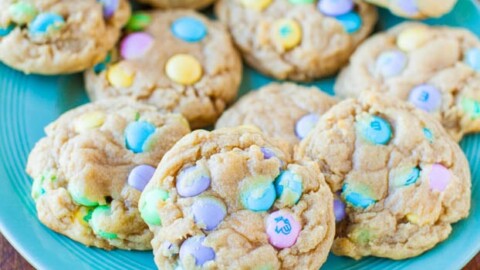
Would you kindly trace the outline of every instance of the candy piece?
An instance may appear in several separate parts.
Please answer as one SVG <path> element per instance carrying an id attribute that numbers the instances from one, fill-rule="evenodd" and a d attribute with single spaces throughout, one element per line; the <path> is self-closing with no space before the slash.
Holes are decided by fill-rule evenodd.
<path id="1" fill-rule="evenodd" d="M 212 248 L 203 245 L 205 238 L 204 236 L 194 236 L 185 240 L 182 244 L 180 248 L 179 256 L 181 261 L 185 261 L 188 257 L 192 256 L 195 260 L 195 264 L 198 266 L 202 266 L 206 263 L 215 259 L 215 252 Z"/>
<path id="2" fill-rule="evenodd" d="M 102 220 L 106 217 L 111 215 L 111 210 L 110 206 L 98 206 L 93 210 L 90 222 L 92 229 L 94 233 L 103 238 L 108 239 L 114 239 L 118 238 L 117 234 L 111 232 L 107 232 L 102 226 L 103 225 Z"/>
<path id="3" fill-rule="evenodd" d="M 220 200 L 214 197 L 204 197 L 196 199 L 192 206 L 192 210 L 195 222 L 197 224 L 201 227 L 209 231 L 216 229 L 219 224 L 223 221 L 227 213 L 225 204 Z"/>
<path id="4" fill-rule="evenodd" d="M 362 25 L 362 18 L 355 12 L 349 12 L 349 13 L 341 15 L 335 17 L 343 26 L 345 31 L 350 34 L 354 33 L 360 30 Z"/>
<path id="5" fill-rule="evenodd" d="M 199 165 L 195 165 L 183 169 L 179 174 L 176 179 L 176 186 L 178 194 L 183 197 L 191 197 L 196 196 L 200 194 L 209 188 L 211 181 L 209 173 L 206 167 Z"/>
<path id="6" fill-rule="evenodd" d="M 93 211 L 93 209 L 85 207 L 79 207 L 77 211 L 75 212 L 74 217 L 76 220 L 84 226 L 88 227 L 89 225 L 88 223 L 91 219 Z"/>
<path id="7" fill-rule="evenodd" d="M 65 24 L 63 17 L 55 13 L 41 13 L 30 23 L 29 27 L 29 31 L 31 35 L 36 36 L 41 36 L 48 35 L 55 32 L 59 31 Z"/>
<path id="8" fill-rule="evenodd" d="M 393 184 L 397 187 L 402 187 L 409 186 L 416 183 L 420 175 L 420 169 L 417 167 L 412 168 L 406 167 L 405 168 L 401 168 L 396 170 L 393 180 Z"/>
<path id="9" fill-rule="evenodd" d="M 105 19 L 108 19 L 112 17 L 119 7 L 119 1 L 117 0 L 96 0 L 99 2 L 103 5 L 103 15 Z"/>
<path id="10" fill-rule="evenodd" d="M 264 159 L 269 159 L 273 157 L 275 157 L 275 155 L 273 151 L 272 150 L 265 147 L 261 147 L 261 152 L 263 153 Z"/>
<path id="11" fill-rule="evenodd" d="M 384 119 L 380 117 L 370 115 L 357 122 L 357 128 L 362 136 L 367 140 L 374 144 L 381 145 L 386 145 L 390 140 L 392 136 L 392 130 L 390 124 Z"/>
<path id="12" fill-rule="evenodd" d="M 396 0 L 395 3 L 395 4 L 401 11 L 401 12 L 407 16 L 416 16 L 419 12 L 418 8 L 416 4 L 416 0 Z"/>
<path id="13" fill-rule="evenodd" d="M 289 170 L 285 170 L 276 179 L 274 184 L 275 184 L 276 195 L 283 204 L 285 206 L 290 207 L 296 204 L 299 200 L 302 195 L 303 191 L 303 185 L 301 177 Z"/>
<path id="14" fill-rule="evenodd" d="M 203 71 L 200 63 L 197 59 L 190 55 L 186 54 L 177 54 L 172 57 L 167 61 L 166 68 L 166 73 L 169 78 L 173 81 L 180 84 L 185 85 L 191 85 L 197 82 L 201 79 Z"/>
<path id="15" fill-rule="evenodd" d="M 122 63 L 118 63 L 109 67 L 107 71 L 107 78 L 111 85 L 117 88 L 123 88 L 130 87 L 133 83 L 133 82 L 135 75 L 134 73 L 127 70 L 120 64 Z"/>
<path id="16" fill-rule="evenodd" d="M 145 187 L 154 175 L 156 169 L 153 167 L 149 165 L 139 165 L 134 168 L 130 173 L 128 177 L 128 184 L 136 189 L 140 191 L 143 191 Z"/>
<path id="17" fill-rule="evenodd" d="M 272 0 L 241 0 L 241 4 L 242 3 L 244 7 L 254 10 L 258 11 L 262 11 L 269 6 L 272 2 Z"/>
<path id="18" fill-rule="evenodd" d="M 270 214 L 267 219 L 266 223 L 266 231 L 270 244 L 279 249 L 288 248 L 294 245 L 298 237 L 301 230 L 301 226 L 299 222 L 288 212 L 284 210 L 280 210 Z"/>
<path id="19" fill-rule="evenodd" d="M 430 37 L 428 30 L 426 27 L 415 27 L 411 28 L 408 28 L 404 30 L 398 35 L 397 40 L 397 46 L 402 50 L 408 52 L 418 48 L 422 46 L 427 42 Z"/>
<path id="20" fill-rule="evenodd" d="M 161 219 L 158 213 L 158 208 L 163 206 L 165 202 L 169 197 L 169 193 L 162 189 L 154 189 L 146 192 L 141 198 L 139 204 L 139 208 L 142 219 L 149 225 L 157 225 L 157 226 L 161 225 Z"/>
<path id="21" fill-rule="evenodd" d="M 18 2 L 16 3 L 11 5 L 8 10 L 10 14 L 11 18 L 11 20 L 15 23 L 19 25 L 24 25 L 32 21 L 38 13 L 38 12 L 35 6 L 29 3 L 23 2 Z"/>
<path id="22" fill-rule="evenodd" d="M 361 208 L 365 209 L 377 202 L 376 201 L 366 195 L 357 192 L 350 189 L 350 185 L 346 184 L 344 184 L 342 191 L 342 195 L 345 199 L 347 203 L 348 203 L 354 207 Z"/>
<path id="23" fill-rule="evenodd" d="M 36 201 L 38 198 L 46 193 L 45 189 L 43 188 L 44 178 L 45 180 L 44 176 L 42 176 L 34 179 L 32 186 L 32 191 L 31 195 L 34 200 Z"/>
<path id="24" fill-rule="evenodd" d="M 376 69 L 382 76 L 387 78 L 399 75 L 405 68 L 407 64 L 407 57 L 402 51 L 396 50 L 384 52 L 377 58 L 376 65 Z"/>
<path id="25" fill-rule="evenodd" d="M 419 224 L 419 216 L 414 214 L 407 214 L 406 217 L 408 221 L 414 224 Z"/>
<path id="26" fill-rule="evenodd" d="M 68 186 L 68 190 L 74 202 L 80 205 L 86 206 L 89 207 L 94 207 L 99 205 L 99 202 L 93 200 L 84 195 L 83 192 L 78 189 L 74 182 L 70 182 Z"/>
<path id="27" fill-rule="evenodd" d="M 477 101 L 469 98 L 463 97 L 461 103 L 462 108 L 471 118 L 475 119 L 480 117 L 480 102 Z"/>
<path id="28" fill-rule="evenodd" d="M 434 138 L 433 134 L 430 129 L 427 128 L 423 128 L 423 131 L 424 135 L 430 143 L 432 143 Z"/>
<path id="29" fill-rule="evenodd" d="M 466 52 L 465 59 L 465 63 L 471 67 L 473 69 L 478 72 L 480 72 L 480 48 L 472 48 Z"/>
<path id="30" fill-rule="evenodd" d="M 125 59 L 134 59 L 142 57 L 152 46 L 154 42 L 154 38 L 150 34 L 143 32 L 139 32 L 135 33 L 132 33 L 124 37 L 120 45 L 120 52 L 121 56 Z"/>
<path id="31" fill-rule="evenodd" d="M 333 205 L 334 209 L 334 213 L 336 222 L 340 222 L 342 220 L 346 217 L 346 206 L 344 202 L 337 198 L 335 198 L 334 201 Z"/>
<path id="32" fill-rule="evenodd" d="M 112 60 L 112 56 L 110 52 L 109 52 L 104 60 L 96 65 L 95 65 L 93 69 L 96 74 L 98 74 L 103 71 L 106 70 L 107 66 L 111 61 Z"/>
<path id="33" fill-rule="evenodd" d="M 337 16 L 341 15 L 346 14 L 352 11 L 354 7 L 354 3 L 353 0 L 320 0 L 318 3 L 318 9 L 324 14 L 328 16 Z"/>
<path id="34" fill-rule="evenodd" d="M 440 164 L 433 164 L 429 176 L 429 180 L 430 188 L 434 191 L 443 192 L 446 188 L 450 182 L 451 178 L 451 173 L 447 168 Z"/>
<path id="35" fill-rule="evenodd" d="M 130 18 L 128 22 L 127 21 L 126 29 L 131 32 L 143 31 L 151 22 L 152 21 L 152 17 L 147 13 L 139 12 L 135 12 Z"/>
<path id="36" fill-rule="evenodd" d="M 102 111 L 93 111 L 85 113 L 78 118 L 76 119 L 75 123 L 74 128 L 77 133 L 81 133 L 89 131 L 100 127 L 104 124 L 106 117 L 105 113 Z"/>
<path id="37" fill-rule="evenodd" d="M 316 114 L 311 113 L 313 114 L 308 114 L 299 119 L 296 123 L 295 128 L 295 133 L 297 137 L 301 140 L 305 138 L 315 126 L 319 120 L 319 116 Z"/>
<path id="38" fill-rule="evenodd" d="M 252 185 L 241 192 L 241 201 L 244 207 L 249 210 L 257 212 L 267 211 L 271 208 L 276 198 L 276 193 L 274 184 L 270 182 L 266 183 L 258 182 Z"/>
<path id="39" fill-rule="evenodd" d="M 280 19 L 275 22 L 273 27 L 275 32 L 274 38 L 275 42 L 280 44 L 286 51 L 292 49 L 300 44 L 302 40 L 302 30 L 300 24 L 294 20 L 288 19 Z"/>
<path id="40" fill-rule="evenodd" d="M 0 37 L 4 37 L 11 33 L 15 28 L 15 25 L 14 24 L 10 24 L 6 27 L 0 27 Z"/>
<path id="41" fill-rule="evenodd" d="M 199 42 L 204 39 L 207 34 L 207 29 L 203 22 L 195 18 L 191 17 L 183 17 L 174 21 L 171 27 L 172 34 L 178 38 L 186 42 L 194 43 L 195 42 Z"/>
<path id="42" fill-rule="evenodd" d="M 290 3 L 295 4 L 310 4 L 315 3 L 316 0 L 289 0 Z"/>
<path id="43" fill-rule="evenodd" d="M 431 85 L 427 84 L 423 84 L 418 86 L 417 86 L 410 92 L 409 96 L 409 100 L 414 106 L 427 112 L 433 112 L 440 108 L 442 101 L 442 97 L 440 91 L 435 87 Z"/>
<path id="44" fill-rule="evenodd" d="M 154 134 L 156 127 L 149 123 L 144 121 L 137 121 L 131 123 L 126 127 L 125 132 L 125 140 L 127 148 L 135 153 L 141 153 L 145 151 L 145 147 L 144 147 L 150 136 Z"/>

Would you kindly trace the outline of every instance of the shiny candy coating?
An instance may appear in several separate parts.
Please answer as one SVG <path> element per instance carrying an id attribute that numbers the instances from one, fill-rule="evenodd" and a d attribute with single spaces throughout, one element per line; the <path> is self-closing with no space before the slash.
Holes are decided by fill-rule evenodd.
<path id="1" fill-rule="evenodd" d="M 208 231 L 215 230 L 224 219 L 227 213 L 226 207 L 224 203 L 220 200 L 214 197 L 201 197 L 196 199 L 192 206 L 192 211 L 194 218 L 196 224 L 200 227 Z"/>
<path id="2" fill-rule="evenodd" d="M 93 69 L 96 74 L 98 74 L 107 69 L 107 65 L 110 64 L 110 63 L 112 59 L 112 54 L 109 52 L 103 61 L 94 66 L 94 68 Z"/>
<path id="3" fill-rule="evenodd" d="M 270 149 L 265 147 L 261 147 L 261 151 L 263 154 L 264 159 L 269 159 L 273 157 L 275 157 L 275 156 L 274 152 Z"/>
<path id="4" fill-rule="evenodd" d="M 346 217 L 346 206 L 344 202 L 340 199 L 339 198 L 335 198 L 333 203 L 334 211 L 335 218 L 336 222 L 340 222 L 342 220 Z"/>
<path id="5" fill-rule="evenodd" d="M 211 179 L 208 170 L 203 166 L 199 165 L 195 165 L 182 169 L 178 175 L 176 179 L 176 188 L 179 195 L 183 197 L 193 197 L 198 195 L 202 193 L 210 187 Z"/>
<path id="6" fill-rule="evenodd" d="M 358 13 L 354 12 L 351 12 L 335 17 L 343 26 L 345 31 L 350 34 L 352 34 L 357 32 L 361 29 L 362 23 L 362 19 Z"/>
<path id="7" fill-rule="evenodd" d="M 263 182 L 254 183 L 241 192 L 241 202 L 245 208 L 252 211 L 259 212 L 267 211 L 271 208 L 274 203 L 276 198 L 276 194 L 275 187 L 273 183 Z"/>
<path id="8" fill-rule="evenodd" d="M 63 17 L 55 13 L 41 13 L 30 23 L 29 27 L 29 31 L 31 35 L 36 36 L 41 36 L 48 35 L 55 32 L 60 30 L 65 24 Z"/>
<path id="9" fill-rule="evenodd" d="M 137 33 L 132 33 L 123 38 L 120 45 L 120 52 L 121 56 L 125 59 L 136 59 L 141 57 L 145 55 L 148 50 L 153 46 L 155 40 L 151 35 L 145 32 L 135 32 Z"/>
<path id="10" fill-rule="evenodd" d="M 295 4 L 311 4 L 316 2 L 316 0 L 289 0 L 290 3 Z"/>
<path id="11" fill-rule="evenodd" d="M 142 219 L 149 225 L 161 225 L 161 219 L 158 213 L 157 208 L 163 204 L 169 197 L 169 193 L 162 189 L 154 189 L 146 192 L 141 198 L 139 204 L 139 208 Z"/>
<path id="12" fill-rule="evenodd" d="M 110 206 L 98 206 L 93 210 L 90 221 L 91 226 L 94 232 L 99 236 L 106 239 L 114 239 L 118 238 L 117 234 L 110 232 L 105 231 L 102 227 L 101 219 L 102 219 L 106 216 L 112 215 L 111 214 L 111 210 Z"/>
<path id="13" fill-rule="evenodd" d="M 211 248 L 203 245 L 205 238 L 204 236 L 194 236 L 185 240 L 182 244 L 180 248 L 179 256 L 181 261 L 186 260 L 187 256 L 192 256 L 195 260 L 195 264 L 198 266 L 202 266 L 206 263 L 215 259 L 215 251 Z"/>
<path id="14" fill-rule="evenodd" d="M 480 102 L 469 98 L 463 97 L 461 101 L 461 107 L 472 119 L 476 119 L 480 117 Z"/>
<path id="15" fill-rule="evenodd" d="M 101 127 L 104 123 L 106 118 L 106 114 L 102 111 L 93 111 L 82 114 L 78 119 L 76 119 L 74 126 L 76 132 L 78 133 L 82 133 Z"/>
<path id="16" fill-rule="evenodd" d="M 9 24 L 8 26 L 4 27 L 0 27 L 0 37 L 4 37 L 11 33 L 15 28 L 15 25 L 13 24 Z"/>
<path id="17" fill-rule="evenodd" d="M 135 79 L 135 73 L 131 72 L 121 65 L 121 63 L 118 63 L 111 66 L 107 69 L 107 78 L 110 84 L 115 87 L 118 88 L 123 88 L 130 87 L 133 83 L 134 77 Z"/>
<path id="18" fill-rule="evenodd" d="M 274 41 L 282 46 L 285 50 L 289 50 L 294 48 L 300 44 L 302 40 L 302 30 L 300 25 L 297 21 L 290 19 L 280 19 L 275 22 L 273 27 L 275 32 Z"/>
<path id="19" fill-rule="evenodd" d="M 398 170 L 396 174 L 393 179 L 393 184 L 397 187 L 404 187 L 412 185 L 416 183 L 420 175 L 420 169 L 417 167 L 412 168 L 408 167 L 406 167 Z"/>
<path id="20" fill-rule="evenodd" d="M 8 10 L 10 14 L 11 18 L 11 20 L 15 23 L 19 25 L 24 25 L 32 21 L 38 13 L 38 12 L 35 6 L 29 3 L 25 2 L 18 2 L 16 3 L 11 5 Z"/>
<path id="21" fill-rule="evenodd" d="M 186 42 L 193 43 L 202 41 L 206 37 L 207 33 L 207 29 L 204 23 L 196 18 L 190 17 L 183 17 L 176 20 L 172 23 L 171 30 L 174 36 Z"/>
<path id="22" fill-rule="evenodd" d="M 370 115 L 362 119 L 356 123 L 358 130 L 363 137 L 365 139 L 376 145 L 386 145 L 390 140 L 392 136 L 392 129 L 389 123 L 384 119 L 378 116 Z"/>
<path id="23" fill-rule="evenodd" d="M 434 138 L 434 136 L 430 129 L 426 128 L 423 128 L 423 131 L 424 135 L 430 143 L 432 143 Z"/>
<path id="24" fill-rule="evenodd" d="M 295 133 L 297 137 L 301 140 L 305 138 L 315 126 L 317 123 L 320 117 L 319 118 L 318 114 L 315 114 L 311 113 L 313 114 L 308 114 L 302 117 L 296 122 L 295 127 Z"/>
<path id="25" fill-rule="evenodd" d="M 103 8 L 103 15 L 105 19 L 108 19 L 112 17 L 119 7 L 119 0 L 97 0 L 102 4 Z"/>
<path id="26" fill-rule="evenodd" d="M 152 19 L 152 17 L 147 13 L 139 12 L 135 12 L 130 18 L 125 27 L 127 31 L 133 32 L 142 31 L 151 23 Z"/>
<path id="27" fill-rule="evenodd" d="M 318 9 L 324 14 L 328 16 L 337 16 L 341 15 L 346 14 L 352 11 L 354 7 L 354 3 L 353 0 L 320 0 L 318 3 Z"/>
<path id="28" fill-rule="evenodd" d="M 412 89 L 409 95 L 409 100 L 414 106 L 427 112 L 434 112 L 440 108 L 442 101 L 442 97 L 440 92 L 435 86 L 427 84 L 422 84 Z"/>
<path id="29" fill-rule="evenodd" d="M 141 153 L 145 151 L 145 146 L 147 141 L 150 137 L 156 131 L 156 127 L 150 123 L 143 121 L 137 121 L 131 123 L 126 127 L 125 132 L 125 140 L 127 148 L 135 153 Z"/>
<path id="30" fill-rule="evenodd" d="M 407 56 L 401 51 L 397 50 L 388 51 L 384 52 L 377 58 L 376 65 L 376 69 L 383 77 L 387 78 L 399 75 L 405 68 L 407 64 Z"/>
<path id="31" fill-rule="evenodd" d="M 404 30 L 398 35 L 397 40 L 397 45 L 400 49 L 404 51 L 409 52 L 418 48 L 422 46 L 427 42 L 430 37 L 428 33 L 428 29 L 425 27 L 415 27 L 411 28 L 408 28 Z"/>
<path id="32" fill-rule="evenodd" d="M 202 77 L 203 71 L 202 67 L 199 61 L 194 57 L 190 55 L 186 54 L 178 54 L 173 56 L 167 61 L 166 68 L 166 73 L 169 78 L 173 81 L 180 84 L 185 85 L 192 85 L 199 81 Z"/>
<path id="33" fill-rule="evenodd" d="M 278 198 L 283 204 L 285 206 L 289 207 L 293 206 L 298 202 L 302 195 L 303 191 L 303 185 L 301 177 L 290 170 L 287 170 L 282 172 L 276 179 L 274 184 L 275 184 L 276 193 Z"/>
<path id="34" fill-rule="evenodd" d="M 242 3 L 244 7 L 257 11 L 262 11 L 269 6 L 272 2 L 272 0 L 241 0 L 241 4 Z"/>
<path id="35" fill-rule="evenodd" d="M 465 63 L 471 67 L 473 69 L 478 72 L 480 72 L 480 48 L 472 48 L 467 51 L 465 57 Z"/>
<path id="36" fill-rule="evenodd" d="M 349 184 L 344 184 L 342 191 L 342 195 L 347 203 L 353 206 L 353 207 L 365 209 L 372 205 L 376 203 L 376 201 L 372 198 L 366 195 L 351 189 Z"/>
<path id="37" fill-rule="evenodd" d="M 271 245 L 279 249 L 288 248 L 292 246 L 296 243 L 298 237 L 301 230 L 301 224 L 288 212 L 284 210 L 280 210 L 270 214 L 267 219 L 266 224 L 266 232 L 268 236 L 268 239 Z"/>
<path id="38" fill-rule="evenodd" d="M 444 166 L 440 164 L 436 164 L 432 165 L 431 170 L 429 174 L 429 181 L 430 187 L 433 191 L 442 192 L 446 189 L 451 180 L 451 172 Z"/>
<path id="39" fill-rule="evenodd" d="M 133 187 L 139 191 L 143 191 L 145 187 L 154 175 L 156 169 L 153 167 L 149 165 L 138 165 L 131 171 L 128 177 L 128 184 Z"/>
<path id="40" fill-rule="evenodd" d="M 416 0 L 395 0 L 396 5 L 401 9 L 403 13 L 404 13 L 408 16 L 415 16 L 419 11 L 416 2 Z"/>

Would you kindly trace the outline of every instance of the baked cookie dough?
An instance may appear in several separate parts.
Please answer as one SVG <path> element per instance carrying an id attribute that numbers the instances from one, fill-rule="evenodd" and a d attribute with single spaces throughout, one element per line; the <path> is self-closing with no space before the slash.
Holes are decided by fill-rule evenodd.
<path id="1" fill-rule="evenodd" d="M 316 87 L 307 87 L 289 83 L 272 83 L 256 91 L 251 92 L 242 98 L 223 114 L 216 124 L 216 128 L 231 127 L 243 125 L 253 125 L 258 127 L 267 135 L 284 140 L 291 145 L 295 145 L 307 135 L 315 125 L 320 117 L 337 102 L 334 98 L 329 96 Z"/>
<path id="2" fill-rule="evenodd" d="M 152 104 L 166 112 L 175 112 L 183 114 L 193 128 L 200 128 L 214 124 L 226 107 L 236 96 L 241 79 L 242 69 L 241 60 L 232 43 L 230 36 L 224 27 L 218 22 L 211 21 L 204 16 L 193 11 L 183 10 L 171 10 L 173 11 L 141 12 L 133 15 L 126 27 L 125 35 L 119 43 L 117 49 L 102 63 L 85 73 L 86 88 L 91 99 L 96 100 L 121 96 L 128 96 L 137 100 Z"/>
<path id="3" fill-rule="evenodd" d="M 450 12 L 456 4 L 457 0 L 365 0 L 366 2 L 386 8 L 390 10 L 394 14 L 401 17 L 417 19 L 422 19 L 432 17 L 439 17 Z"/>
<path id="4" fill-rule="evenodd" d="M 391 94 L 403 100 L 407 100 L 418 108 L 422 109 L 430 113 L 440 121 L 447 131 L 455 140 L 459 141 L 465 133 L 480 132 L 480 40 L 471 33 L 463 29 L 444 27 L 433 27 L 418 23 L 404 23 L 386 32 L 378 34 L 371 38 L 361 45 L 351 58 L 350 63 L 339 75 L 335 87 L 336 94 L 343 97 L 355 97 L 364 89 Z"/>
<path id="5" fill-rule="evenodd" d="M 292 0 L 222 0 L 216 3 L 216 11 L 218 18 L 227 25 L 237 46 L 241 51 L 246 62 L 256 69 L 263 73 L 278 79 L 287 79 L 297 81 L 308 81 L 334 74 L 340 68 L 346 64 L 355 47 L 365 39 L 371 32 L 377 19 L 376 8 L 361 1 L 345 0 L 296 1 Z"/>
<path id="6" fill-rule="evenodd" d="M 182 116 L 175 114 L 160 114 L 155 107 L 123 99 L 113 99 L 79 107 L 66 113 L 46 128 L 46 137 L 40 140 L 30 154 L 27 166 L 27 173 L 33 178 L 32 195 L 36 203 L 38 218 L 48 227 L 86 245 L 109 249 L 116 248 L 142 250 L 151 249 L 152 234 L 140 216 L 137 206 L 141 192 L 151 177 L 163 155 L 176 141 L 189 132 L 188 124 Z"/>
<path id="7" fill-rule="evenodd" d="M 471 182 L 469 165 L 460 147 L 448 135 L 436 119 L 406 103 L 394 98 L 376 93 L 365 92 L 357 99 L 350 99 L 339 103 L 322 117 L 316 127 L 305 140 L 300 143 L 296 158 L 311 158 L 317 162 L 333 192 L 338 193 L 334 206 L 337 222 L 336 236 L 333 246 L 333 252 L 338 255 L 348 256 L 358 259 L 364 256 L 375 256 L 396 259 L 402 259 L 416 256 L 430 249 L 447 238 L 452 229 L 451 224 L 469 215 L 471 192 Z"/>
<path id="8" fill-rule="evenodd" d="M 50 74 L 60 74 L 77 72 L 90 68 L 103 59 L 118 40 L 122 26 L 126 23 L 130 15 L 130 7 L 128 1 L 124 0 L 19 0 L 1 0 L 0 5 L 0 61 L 14 68 L 27 73 Z"/>
<path id="9" fill-rule="evenodd" d="M 290 155 L 283 145 L 271 141 L 254 127 L 236 127 L 216 130 L 212 132 L 202 130 L 196 131 L 184 137 L 165 155 L 152 180 L 147 186 L 140 199 L 140 209 L 142 216 L 154 234 L 152 242 L 156 263 L 159 269 L 231 269 L 319 269 L 328 255 L 334 235 L 333 197 L 329 188 L 315 163 L 311 161 L 292 162 Z"/>
<path id="10" fill-rule="evenodd" d="M 152 6 L 164 9 L 178 8 L 197 9 L 201 9 L 206 7 L 216 1 L 214 0 L 137 0 L 140 2 L 152 5 Z"/>

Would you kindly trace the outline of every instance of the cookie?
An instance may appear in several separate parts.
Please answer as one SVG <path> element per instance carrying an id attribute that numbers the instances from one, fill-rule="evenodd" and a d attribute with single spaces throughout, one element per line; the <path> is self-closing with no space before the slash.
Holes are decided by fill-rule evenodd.
<path id="1" fill-rule="evenodd" d="M 334 236 L 333 197 L 315 162 L 309 161 L 294 162 L 283 144 L 273 142 L 255 128 L 243 127 L 220 129 L 210 132 L 202 130 L 196 131 L 184 137 L 165 155 L 152 180 L 147 186 L 140 199 L 140 209 L 142 216 L 154 234 L 152 242 L 156 263 L 159 269 L 198 269 L 318 269 L 326 259 Z"/>
<path id="2" fill-rule="evenodd" d="M 448 237 L 452 229 L 452 224 L 468 216 L 471 196 L 471 180 L 468 162 L 458 144 L 450 138 L 438 121 L 429 115 L 398 99 L 376 93 L 366 92 L 357 99 L 350 99 L 339 103 L 323 116 L 315 128 L 306 139 L 301 142 L 296 154 L 296 158 L 311 158 L 317 162 L 325 176 L 327 182 L 337 196 L 334 205 L 337 224 L 336 236 L 333 246 L 333 253 L 358 259 L 364 256 L 375 256 L 396 259 L 403 259 L 416 256 L 430 249 Z"/>
<path id="3" fill-rule="evenodd" d="M 439 17 L 450 12 L 456 4 L 457 0 L 364 0 L 370 3 L 376 5 L 389 9 L 395 15 L 407 18 L 419 19 L 423 19 L 431 17 Z"/>
<path id="4" fill-rule="evenodd" d="M 127 21 L 130 15 L 130 7 L 127 0 L 84 0 L 80 1 L 70 0 L 2 0 L 0 4 L 0 61 L 14 68 L 27 73 L 50 74 L 60 74 L 77 72 L 90 68 L 104 59 L 108 52 L 116 43 L 122 27 Z"/>
<path id="5" fill-rule="evenodd" d="M 256 91 L 251 92 L 242 98 L 223 114 L 216 124 L 216 128 L 231 127 L 243 125 L 254 125 L 261 129 L 266 135 L 285 140 L 291 145 L 295 145 L 306 136 L 315 125 L 321 115 L 322 115 L 337 102 L 334 98 L 329 96 L 316 87 L 309 87 L 301 86 L 290 83 L 272 83 Z"/>
<path id="6" fill-rule="evenodd" d="M 355 97 L 363 90 L 368 89 L 374 91 L 391 94 L 403 100 L 407 100 L 418 108 L 425 110 L 438 118 L 447 131 L 454 139 L 459 141 L 465 133 L 480 132 L 480 40 L 471 33 L 463 29 L 444 27 L 433 27 L 418 23 L 404 23 L 386 32 L 378 34 L 371 38 L 361 45 L 351 58 L 350 63 L 340 74 L 335 85 L 336 94 L 343 97 Z"/>
<path id="7" fill-rule="evenodd" d="M 85 73 L 86 88 L 91 99 L 98 100 L 121 96 L 127 96 L 153 105 L 167 112 L 174 112 L 183 114 L 193 128 L 199 128 L 214 124 L 217 119 L 227 106 L 236 96 L 241 79 L 242 69 L 241 60 L 232 43 L 230 36 L 226 30 L 220 23 L 209 20 L 204 16 L 193 11 L 181 10 L 142 12 L 134 14 L 127 25 L 125 33 L 116 50 L 102 63 Z"/>
<path id="8" fill-rule="evenodd" d="M 149 4 L 155 7 L 165 9 L 178 8 L 197 9 L 201 9 L 206 7 L 216 1 L 214 0 L 137 0 L 140 2 L 144 3 Z"/>
<path id="9" fill-rule="evenodd" d="M 67 112 L 46 128 L 46 137 L 40 140 L 33 149 L 28 159 L 27 172 L 33 178 L 32 195 L 36 203 L 38 218 L 48 227 L 88 246 L 94 246 L 107 249 L 117 248 L 142 250 L 151 249 L 152 235 L 140 216 L 138 209 L 138 202 L 141 192 L 150 179 L 163 155 L 176 141 L 189 132 L 188 124 L 184 118 L 175 114 L 162 114 L 154 107 L 124 99 L 112 99 L 82 106 Z"/>
<path id="10" fill-rule="evenodd" d="M 377 19 L 377 13 L 375 8 L 361 1 L 345 0 L 298 1 L 290 0 L 264 0 L 260 1 L 240 0 L 221 0 L 216 5 L 216 11 L 218 18 L 227 25 L 237 46 L 241 51 L 246 62 L 259 71 L 263 73 L 278 79 L 287 79 L 297 81 L 308 81 L 334 74 L 340 68 L 346 64 L 355 47 L 365 39 L 372 30 Z"/>

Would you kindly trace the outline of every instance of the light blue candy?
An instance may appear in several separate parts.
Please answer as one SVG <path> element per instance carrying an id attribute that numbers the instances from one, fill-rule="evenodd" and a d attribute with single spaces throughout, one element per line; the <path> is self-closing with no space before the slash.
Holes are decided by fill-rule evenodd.
<path id="1" fill-rule="evenodd" d="M 360 16 L 355 12 L 351 12 L 335 17 L 343 26 L 346 32 L 350 34 L 354 33 L 360 30 L 360 29 L 362 25 L 362 20 Z"/>
<path id="2" fill-rule="evenodd" d="M 272 206 L 276 198 L 276 192 L 273 183 L 270 183 L 265 185 L 257 185 L 247 190 L 241 194 L 241 200 L 244 207 L 249 210 L 257 212 L 268 211 Z"/>
<path id="3" fill-rule="evenodd" d="M 432 143 L 434 138 L 433 135 L 433 134 L 430 129 L 426 128 L 423 128 L 423 131 L 424 135 L 430 143 Z"/>
<path id="4" fill-rule="evenodd" d="M 384 119 L 380 117 L 376 116 L 371 116 L 364 119 L 360 120 L 362 121 L 357 122 L 357 126 L 360 132 L 364 138 L 374 144 L 381 145 L 386 145 L 390 141 L 392 134 L 392 130 L 390 124 Z"/>
<path id="5" fill-rule="evenodd" d="M 403 186 L 409 186 L 416 183 L 420 175 L 420 169 L 416 167 L 414 167 L 409 171 L 405 171 L 405 173 L 404 174 L 397 177 L 397 179 L 395 179 L 395 185 L 400 187 Z"/>
<path id="6" fill-rule="evenodd" d="M 105 59 L 101 62 L 94 66 L 94 72 L 97 74 L 105 70 L 106 70 L 107 66 L 111 61 L 111 53 L 108 53 Z"/>
<path id="7" fill-rule="evenodd" d="M 204 24 L 200 20 L 190 17 L 182 17 L 173 22 L 171 29 L 172 33 L 178 38 L 191 43 L 198 42 L 204 39 L 207 34 L 207 29 Z"/>
<path id="8" fill-rule="evenodd" d="M 480 49 L 478 48 L 473 48 L 469 50 L 468 50 L 465 56 L 465 61 L 469 66 L 475 70 L 475 71 L 480 72 Z"/>
<path id="9" fill-rule="evenodd" d="M 0 27 L 0 37 L 4 37 L 11 33 L 15 27 L 15 25 L 14 24 L 10 24 L 6 27 Z"/>
<path id="10" fill-rule="evenodd" d="M 39 36 L 46 35 L 52 32 L 60 30 L 64 26 L 65 22 L 63 17 L 55 13 L 41 13 L 33 20 L 29 26 L 29 32 L 33 35 Z"/>
<path id="11" fill-rule="evenodd" d="M 276 179 L 274 183 L 276 192 L 278 198 L 288 206 L 292 206 L 296 204 L 299 200 L 303 192 L 303 186 L 302 179 L 296 174 L 288 170 L 281 173 Z"/>
<path id="12" fill-rule="evenodd" d="M 343 187 L 342 193 L 347 203 L 357 208 L 363 208 L 363 209 L 367 208 L 372 205 L 376 202 L 375 200 L 367 196 L 357 192 L 351 190 L 350 191 L 347 183 Z"/>
<path id="13" fill-rule="evenodd" d="M 144 147 L 145 143 L 149 138 L 155 131 L 156 127 L 149 123 L 144 121 L 140 121 L 136 122 L 133 122 L 129 124 L 125 130 L 125 139 L 127 148 L 135 153 L 141 153 L 145 151 Z"/>

